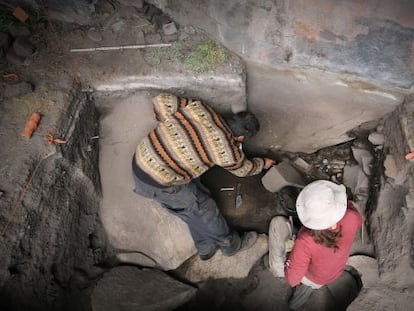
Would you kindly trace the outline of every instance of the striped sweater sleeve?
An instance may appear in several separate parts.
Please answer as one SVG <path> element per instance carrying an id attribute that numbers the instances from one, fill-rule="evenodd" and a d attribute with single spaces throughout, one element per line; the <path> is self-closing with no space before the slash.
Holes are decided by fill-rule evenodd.
<path id="1" fill-rule="evenodd" d="M 243 177 L 256 175 L 260 173 L 263 169 L 264 165 L 264 159 L 262 158 L 257 158 L 247 159 L 243 155 L 242 160 L 238 166 L 237 167 L 227 168 L 226 169 L 233 174 L 239 177 Z"/>

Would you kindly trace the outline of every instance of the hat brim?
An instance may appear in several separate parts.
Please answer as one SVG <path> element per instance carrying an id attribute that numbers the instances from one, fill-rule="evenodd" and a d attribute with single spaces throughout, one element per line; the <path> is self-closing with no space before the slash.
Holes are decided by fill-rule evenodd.
<path id="1" fill-rule="evenodd" d="M 347 198 L 346 189 L 344 185 L 339 185 L 332 183 L 328 186 L 331 188 L 334 194 L 334 203 L 325 212 L 309 214 L 311 213 L 305 211 L 306 208 L 304 199 L 303 190 L 299 195 L 297 199 L 296 206 L 297 212 L 299 219 L 304 226 L 310 229 L 317 230 L 324 230 L 334 226 L 336 224 L 343 218 L 346 212 L 347 206 Z"/>

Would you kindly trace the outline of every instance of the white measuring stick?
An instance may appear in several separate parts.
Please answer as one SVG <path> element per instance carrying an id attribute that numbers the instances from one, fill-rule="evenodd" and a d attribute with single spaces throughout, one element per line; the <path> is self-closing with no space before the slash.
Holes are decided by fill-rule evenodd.
<path id="1" fill-rule="evenodd" d="M 116 46 L 101 47 L 91 48 L 87 48 L 71 49 L 70 52 L 83 52 L 102 51 L 115 50 L 134 49 L 148 48 L 155 47 L 167 47 L 173 45 L 169 43 L 163 43 L 161 44 L 156 44 L 140 45 L 136 45 Z"/>

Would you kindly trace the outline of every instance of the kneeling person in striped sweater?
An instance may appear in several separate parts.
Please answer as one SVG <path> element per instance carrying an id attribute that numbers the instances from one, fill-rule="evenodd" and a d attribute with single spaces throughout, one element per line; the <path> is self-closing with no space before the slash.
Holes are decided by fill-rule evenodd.
<path id="1" fill-rule="evenodd" d="M 253 232 L 246 232 L 241 238 L 236 231 L 230 229 L 226 221 L 219 211 L 215 202 L 203 188 L 198 180 L 200 176 L 213 166 L 217 165 L 240 177 L 256 175 L 264 169 L 270 168 L 274 163 L 273 159 L 265 158 L 247 159 L 240 147 L 242 141 L 255 135 L 259 129 L 259 123 L 256 117 L 250 112 L 243 112 L 224 118 L 208 105 L 198 100 L 185 99 L 169 94 L 160 94 L 153 99 L 155 117 L 159 122 L 156 128 L 151 131 L 139 144 L 133 157 L 132 166 L 135 183 L 135 192 L 146 197 L 154 199 L 164 207 L 187 223 L 201 260 L 209 260 L 219 248 L 225 256 L 231 256 L 240 251 L 251 247 L 257 239 L 257 234 Z"/>

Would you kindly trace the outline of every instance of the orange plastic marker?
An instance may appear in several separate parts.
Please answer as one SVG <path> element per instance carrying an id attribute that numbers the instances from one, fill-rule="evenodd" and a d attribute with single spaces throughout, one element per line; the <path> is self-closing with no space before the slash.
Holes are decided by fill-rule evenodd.
<path id="1" fill-rule="evenodd" d="M 409 161 L 414 160 L 414 152 L 412 152 L 407 154 L 406 153 L 405 158 L 407 160 L 411 160 Z"/>
<path id="2" fill-rule="evenodd" d="M 40 114 L 36 112 L 37 113 L 33 113 L 30 118 L 27 122 L 24 130 L 21 135 L 24 137 L 29 138 L 33 135 L 34 132 L 37 128 L 41 118 L 41 116 Z"/>

